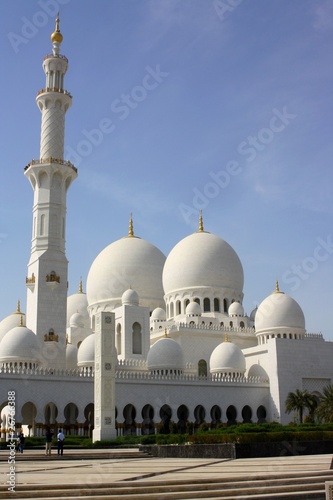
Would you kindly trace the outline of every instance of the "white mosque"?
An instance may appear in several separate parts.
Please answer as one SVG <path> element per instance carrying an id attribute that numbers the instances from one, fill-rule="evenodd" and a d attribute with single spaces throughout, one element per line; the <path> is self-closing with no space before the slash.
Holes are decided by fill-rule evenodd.
<path id="1" fill-rule="evenodd" d="M 197 428 L 203 421 L 214 427 L 219 423 L 276 421 L 287 424 L 293 417 L 285 414 L 285 402 L 288 392 L 303 388 L 317 395 L 333 380 L 333 343 L 325 341 L 321 334 L 306 333 L 304 314 L 295 300 L 281 291 L 277 282 L 273 292 L 248 317 L 242 307 L 244 278 L 242 265 L 234 249 L 220 237 L 205 231 L 202 216 L 199 217 L 198 231 L 181 240 L 166 257 L 157 247 L 135 235 L 131 216 L 127 235 L 109 245 L 96 257 L 89 270 L 85 294 L 81 282 L 77 293 L 67 297 L 68 263 L 65 252 L 66 192 L 77 176 L 77 168 L 64 158 L 64 135 L 65 115 L 72 102 L 71 94 L 64 89 L 64 79 L 69 60 L 60 53 L 62 38 L 57 18 L 55 31 L 51 34 L 52 54 L 44 57 L 43 66 L 46 77 L 46 87 L 38 93 L 36 100 L 42 116 L 41 127 L 40 158 L 31 161 L 24 172 L 34 191 L 31 254 L 28 264 L 26 314 L 20 308 L 0 322 L 0 381 L 1 439 L 8 438 L 8 393 L 15 392 L 15 420 L 17 429 L 23 426 L 33 435 L 42 436 L 47 426 L 61 426 L 67 434 L 92 435 L 97 439 L 119 435 L 153 433 L 162 425 L 167 432 L 170 421 L 177 422 L 181 431 L 189 420 Z"/>

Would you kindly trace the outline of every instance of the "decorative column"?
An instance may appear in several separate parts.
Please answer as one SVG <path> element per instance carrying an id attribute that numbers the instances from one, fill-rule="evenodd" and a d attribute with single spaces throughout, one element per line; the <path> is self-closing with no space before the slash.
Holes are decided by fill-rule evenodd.
<path id="1" fill-rule="evenodd" d="M 115 439 L 117 436 L 115 417 L 115 370 L 117 357 L 115 347 L 115 317 L 114 313 L 106 312 L 101 312 L 95 316 L 95 360 L 94 383 L 94 419 L 93 442 L 108 439 Z"/>

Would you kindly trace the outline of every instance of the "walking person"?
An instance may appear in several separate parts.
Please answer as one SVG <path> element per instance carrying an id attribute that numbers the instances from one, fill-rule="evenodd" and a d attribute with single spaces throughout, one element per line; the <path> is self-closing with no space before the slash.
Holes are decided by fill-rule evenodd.
<path id="1" fill-rule="evenodd" d="M 22 428 L 19 435 L 19 440 L 18 451 L 22 453 L 23 453 L 24 445 L 25 441 L 25 437 Z"/>
<path id="2" fill-rule="evenodd" d="M 58 455 L 63 455 L 63 448 L 65 437 L 62 431 L 62 429 L 59 429 L 57 436 L 57 449 Z"/>
<path id="3" fill-rule="evenodd" d="M 51 451 L 52 443 L 53 433 L 50 428 L 47 428 L 45 436 L 46 440 L 45 454 L 47 455 L 51 455 Z"/>

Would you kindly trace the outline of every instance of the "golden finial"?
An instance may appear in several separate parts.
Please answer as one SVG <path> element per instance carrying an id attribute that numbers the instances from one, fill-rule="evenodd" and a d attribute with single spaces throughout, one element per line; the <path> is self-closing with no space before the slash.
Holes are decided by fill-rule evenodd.
<path id="1" fill-rule="evenodd" d="M 133 223 L 132 217 L 132 213 L 130 213 L 129 229 L 128 234 L 129 237 L 133 237 L 134 236 Z"/>
<path id="2" fill-rule="evenodd" d="M 16 313 L 20 313 L 19 314 L 21 313 L 20 306 L 20 300 L 18 300 L 17 305 Z"/>
<path id="3" fill-rule="evenodd" d="M 19 326 L 23 327 L 24 326 L 23 321 L 23 315 L 21 315 L 20 318 Z"/>
<path id="4" fill-rule="evenodd" d="M 278 280 L 276 280 L 275 291 L 272 293 L 283 293 L 285 292 L 281 292 L 279 289 L 279 285 Z"/>
<path id="5" fill-rule="evenodd" d="M 165 328 L 164 335 L 165 338 L 168 338 L 168 335 L 167 328 Z"/>
<path id="6" fill-rule="evenodd" d="M 56 19 L 56 23 L 55 30 L 51 35 L 51 37 L 50 37 L 52 42 L 56 42 L 60 43 L 63 41 L 63 37 L 60 31 L 59 23 L 60 25 L 59 12 Z"/>
<path id="7" fill-rule="evenodd" d="M 203 219 L 202 214 L 202 210 L 200 210 L 199 221 L 199 232 L 204 232 Z"/>
<path id="8" fill-rule="evenodd" d="M 229 342 L 228 334 L 226 332 L 225 337 L 225 342 Z"/>
<path id="9" fill-rule="evenodd" d="M 79 288 L 78 293 L 80 294 L 84 293 L 83 292 L 82 277 L 80 277 Z"/>

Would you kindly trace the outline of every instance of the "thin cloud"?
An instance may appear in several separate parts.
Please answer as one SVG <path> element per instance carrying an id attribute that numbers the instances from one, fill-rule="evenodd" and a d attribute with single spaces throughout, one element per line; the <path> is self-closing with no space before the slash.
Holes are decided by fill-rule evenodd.
<path id="1" fill-rule="evenodd" d="M 325 31 L 331 29 L 333 26 L 333 5 L 332 0 L 325 0 L 327 1 L 322 1 L 320 5 L 317 5 L 314 9 L 314 20 L 313 25 L 316 30 L 321 31 Z"/>

